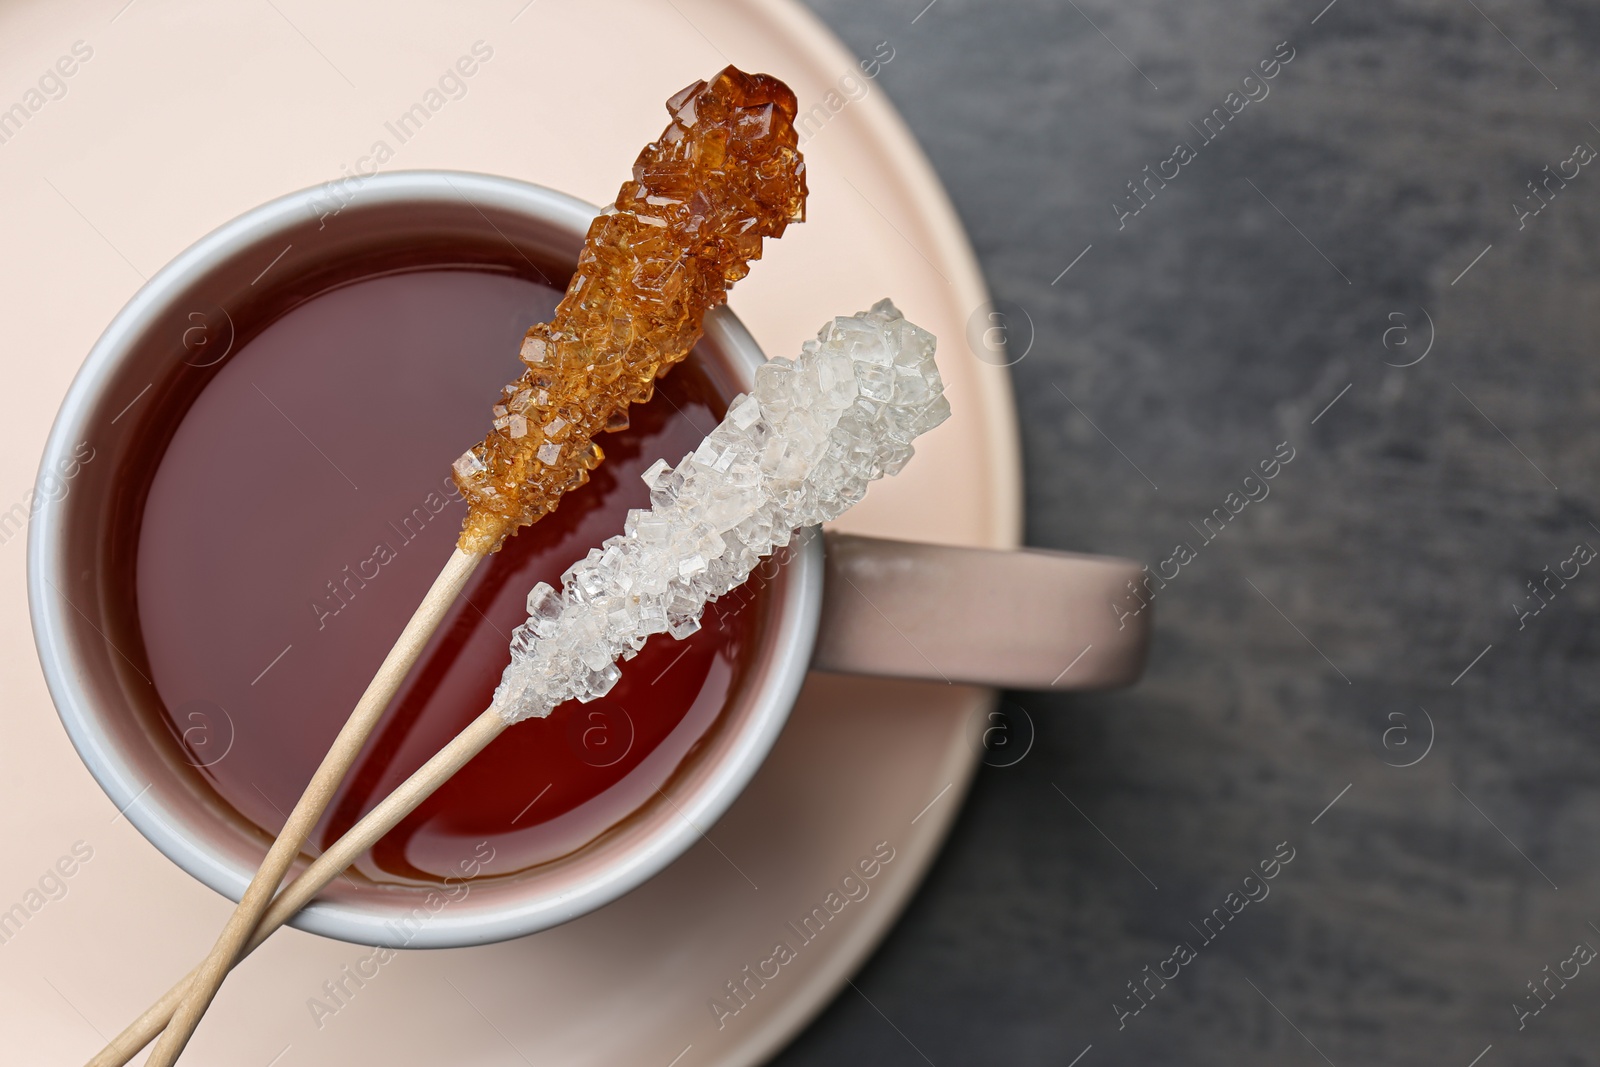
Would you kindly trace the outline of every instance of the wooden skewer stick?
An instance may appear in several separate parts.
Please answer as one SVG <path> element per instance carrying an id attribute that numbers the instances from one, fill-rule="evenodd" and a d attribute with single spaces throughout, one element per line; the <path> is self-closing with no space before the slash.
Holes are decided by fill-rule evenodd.
<path id="1" fill-rule="evenodd" d="M 146 1067 L 170 1067 L 179 1056 L 236 958 L 273 898 L 281 882 L 342 783 L 375 726 L 452 604 L 484 556 L 456 548 L 382 663 L 308 784 L 207 957 L 200 965 L 163 1036 L 146 1063 Z"/>
<path id="2" fill-rule="evenodd" d="M 269 936 L 314 899 L 316 895 L 505 730 L 508 724 L 499 711 L 491 707 L 479 716 L 331 846 L 276 897 L 235 957 L 228 960 L 224 972 L 267 940 Z M 122 1067 L 168 1024 L 204 970 L 204 964 L 191 971 L 90 1061 L 85 1067 Z"/>

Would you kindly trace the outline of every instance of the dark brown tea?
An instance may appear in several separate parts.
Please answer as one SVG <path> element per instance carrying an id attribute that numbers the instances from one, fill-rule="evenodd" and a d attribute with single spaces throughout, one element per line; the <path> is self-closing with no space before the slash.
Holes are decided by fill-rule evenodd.
<path id="1" fill-rule="evenodd" d="M 549 318 L 560 293 L 531 275 L 481 266 L 380 273 L 322 292 L 279 316 L 234 351 L 193 403 L 161 456 L 145 501 L 137 549 L 136 604 L 144 651 L 177 750 L 223 803 L 266 832 L 275 834 L 382 658 L 451 551 L 465 511 L 449 479 L 450 462 L 485 433 L 498 388 L 520 369 L 515 355 L 526 327 Z M 760 612 L 712 604 L 700 631 L 681 643 L 659 634 L 629 663 L 607 699 L 568 705 L 509 730 L 380 843 L 356 868 L 375 882 L 432 881 L 452 873 L 486 839 L 495 851 L 491 874 L 523 869 L 570 854 L 645 806 L 715 725 L 738 682 Z M 489 704 L 532 584 L 549 581 L 622 526 L 626 509 L 650 506 L 640 473 L 659 457 L 674 463 L 718 423 L 727 401 L 693 357 L 658 384 L 655 400 L 631 410 L 631 427 L 600 438 L 607 460 L 554 514 L 516 536 L 482 566 L 388 711 L 313 840 L 325 847 Z"/>

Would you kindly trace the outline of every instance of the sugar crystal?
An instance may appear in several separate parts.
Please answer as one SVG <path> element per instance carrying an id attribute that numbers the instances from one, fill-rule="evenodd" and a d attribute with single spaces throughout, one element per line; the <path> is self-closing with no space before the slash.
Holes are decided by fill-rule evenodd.
<path id="1" fill-rule="evenodd" d="M 730 68 L 685 88 L 667 102 L 672 121 L 662 135 L 641 152 L 613 204 L 591 224 L 573 276 L 551 322 L 530 329 L 519 350 L 525 369 L 494 414 L 502 420 L 514 408 L 517 420 L 496 421 L 494 431 L 453 467 L 456 482 L 469 506 L 458 546 L 466 552 L 488 553 L 521 526 L 537 521 L 555 507 L 564 493 L 582 485 L 604 456 L 591 439 L 598 433 L 627 426 L 626 407 L 650 399 L 657 374 L 686 357 L 701 333 L 704 314 L 725 300 L 727 289 L 748 273 L 750 261 L 761 257 L 763 238 L 781 236 L 788 224 L 803 220 L 807 181 L 794 122 L 798 107 L 793 93 L 777 78 Z"/>
<path id="2" fill-rule="evenodd" d="M 607 693 L 621 675 L 614 661 L 636 654 L 650 635 L 665 632 L 679 641 L 698 630 L 705 605 L 744 583 L 759 560 L 790 541 L 793 531 L 835 519 L 865 494 L 868 483 L 898 469 L 912 456 L 912 438 L 943 421 L 950 411 L 933 358 L 934 340 L 884 299 L 869 311 L 830 322 L 794 363 L 775 359 L 757 370 L 755 393 L 734 398 L 722 423 L 674 469 L 660 460 L 644 472 L 653 507 L 629 512 L 623 530 L 566 571 L 560 593 L 542 583 L 529 594 L 529 622 L 517 628 L 493 705 L 509 721 L 545 716 L 565 700 L 591 701 Z M 857 396 L 853 385 L 865 379 L 892 385 L 882 400 Z"/>

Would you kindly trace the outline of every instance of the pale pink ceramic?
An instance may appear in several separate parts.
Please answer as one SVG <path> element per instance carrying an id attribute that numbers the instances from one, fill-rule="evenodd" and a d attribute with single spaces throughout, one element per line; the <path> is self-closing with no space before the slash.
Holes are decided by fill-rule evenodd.
<path id="1" fill-rule="evenodd" d="M 1021 509 L 1016 433 L 1007 372 L 961 352 L 967 321 L 989 299 L 964 234 L 934 175 L 877 84 L 809 12 L 785 0 L 691 0 L 456 7 L 410 1 L 225 6 L 178 0 L 115 4 L 18 0 L 0 8 L 0 73 L 13 101 L 80 41 L 94 54 L 0 151 L 0 187 L 11 219 L 0 273 L 9 312 L 0 319 L 6 417 L 0 426 L 0 505 L 23 500 L 53 414 L 93 340 L 149 275 L 207 231 L 280 193 L 338 177 L 387 139 L 395 168 L 450 168 L 514 176 L 606 202 L 638 149 L 663 126 L 660 99 L 728 62 L 781 75 L 824 118 L 804 144 L 811 172 L 810 216 L 740 286 L 732 305 L 768 353 L 793 352 L 827 315 L 891 295 L 908 316 L 937 333 L 955 416 L 920 444 L 917 462 L 873 493 L 839 525 L 842 532 L 1003 550 L 1018 545 Z M 401 953 L 329 1012 L 312 1009 L 334 979 L 371 966 L 368 949 L 285 930 L 232 975 L 187 1053 L 195 1064 L 498 1064 L 502 1063 L 748 1065 L 772 1055 L 835 995 L 897 918 L 937 851 L 979 762 L 972 729 L 993 706 L 993 692 L 977 687 L 814 674 L 763 769 L 703 841 L 637 891 L 582 919 L 534 937 L 480 948 Z M 121 816 L 83 767 L 52 710 L 29 635 L 21 537 L 0 542 L 0 672 L 9 700 L 7 743 L 0 747 L 0 907 L 35 899 L 41 906 L 0 945 L 0 1020 L 8 1061 L 49 1064 L 83 1061 L 204 952 L 232 906 L 167 861 Z M 742 970 L 767 958 L 787 923 L 810 911 L 860 859 L 880 848 L 895 858 L 880 867 L 867 898 L 845 909 L 736 1015 L 719 1018 L 711 1003 Z M 398 145 L 384 125 L 421 100 L 477 41 L 493 53 L 412 139 Z M 937 28 L 929 16 L 887 32 L 892 65 L 915 62 L 915 35 Z"/>
<path id="2" fill-rule="evenodd" d="M 66 491 L 32 516 L 28 537 L 29 600 L 38 652 L 57 711 L 85 764 L 128 820 L 180 867 L 231 899 L 241 898 L 263 858 L 266 844 L 254 825 L 224 817 L 146 725 L 165 709 L 116 633 L 121 590 L 106 561 L 121 532 L 115 503 L 138 491 L 123 474 L 131 456 L 185 415 L 180 398 L 199 369 L 173 353 L 199 306 L 239 309 L 254 301 L 287 301 L 313 278 L 391 254 L 394 247 L 508 242 L 524 256 L 572 268 L 598 208 L 552 189 L 507 178 L 456 171 L 413 170 L 374 175 L 327 215 L 325 186 L 292 192 L 232 219 L 185 250 L 140 289 L 100 336 L 65 397 L 40 463 L 40 484 L 60 487 L 64 471 L 75 471 Z M 960 548 L 805 531 L 750 579 L 763 588 L 759 642 L 713 733 L 674 772 L 671 781 L 620 826 L 537 868 L 476 880 L 469 896 L 435 913 L 433 888 L 336 880 L 290 922 L 301 929 L 362 944 L 447 949 L 526 936 L 578 918 L 637 888 L 683 854 L 743 791 L 783 729 L 809 668 L 932 681 L 1082 689 L 1130 682 L 1141 666 L 1149 614 L 1112 621 L 1111 605 L 1139 570 L 1132 562 L 1058 553 Z M 693 358 L 729 397 L 751 390 L 764 355 L 731 309 L 712 310 Z M 234 532 L 222 526 L 214 536 L 227 547 Z"/>

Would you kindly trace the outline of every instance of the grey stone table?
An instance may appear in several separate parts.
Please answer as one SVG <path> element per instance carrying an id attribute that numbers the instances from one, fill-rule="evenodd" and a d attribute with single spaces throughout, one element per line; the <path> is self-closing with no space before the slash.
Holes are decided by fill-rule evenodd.
<path id="1" fill-rule="evenodd" d="M 1577 945 L 1600 946 L 1600 728 L 1596 727 L 1600 522 L 1600 363 L 1593 357 L 1600 309 L 1600 166 L 1600 8 L 1577 0 L 1374 2 L 936 0 L 811 1 L 858 55 L 887 39 L 896 53 L 875 84 L 897 103 L 949 186 L 1017 346 L 1033 342 L 1013 370 L 1025 444 L 1029 544 L 1130 555 L 1151 564 L 1158 629 L 1146 680 L 1134 690 L 1091 697 L 1009 693 L 1015 722 L 1036 724 L 1035 745 L 1019 763 L 984 768 L 944 854 L 908 914 L 850 989 L 776 1061 L 781 1064 L 1148 1064 L 1572 1064 L 1600 1062 L 1600 970 Z"/>

